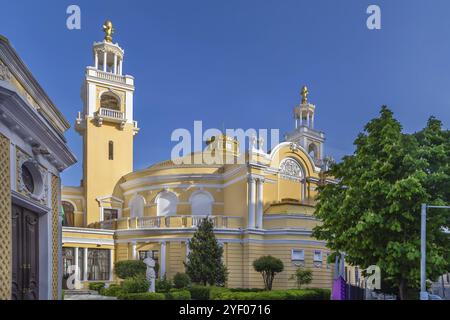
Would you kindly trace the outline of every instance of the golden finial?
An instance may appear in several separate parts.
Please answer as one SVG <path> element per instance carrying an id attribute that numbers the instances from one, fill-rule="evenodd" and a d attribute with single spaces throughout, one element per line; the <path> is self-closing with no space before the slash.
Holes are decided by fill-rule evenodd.
<path id="1" fill-rule="evenodd" d="M 301 90 L 302 102 L 302 104 L 306 104 L 307 102 L 307 97 L 309 93 L 308 88 L 304 85 Z"/>
<path id="2" fill-rule="evenodd" d="M 107 19 L 103 25 L 103 31 L 105 32 L 105 36 L 104 40 L 107 42 L 112 42 L 112 34 L 113 34 L 115 30 L 114 29 L 111 21 Z"/>

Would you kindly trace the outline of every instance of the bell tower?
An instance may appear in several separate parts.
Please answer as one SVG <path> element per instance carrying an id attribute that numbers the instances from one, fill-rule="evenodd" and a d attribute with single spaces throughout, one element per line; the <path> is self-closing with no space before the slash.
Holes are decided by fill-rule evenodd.
<path id="1" fill-rule="evenodd" d="M 298 106 L 294 107 L 295 130 L 292 132 L 286 135 L 286 141 L 294 142 L 306 150 L 313 159 L 316 165 L 320 166 L 322 163 L 324 155 L 324 148 L 325 134 L 322 132 L 315 129 L 315 105 L 308 102 L 308 96 L 309 92 L 307 87 L 303 86 L 301 90 L 301 102 Z"/>
<path id="2" fill-rule="evenodd" d="M 112 35 L 114 31 L 111 21 L 107 20 L 102 27 L 105 33 L 104 41 L 93 43 L 93 65 L 86 68 L 84 82 L 82 86 L 81 95 L 84 107 L 82 112 L 78 113 L 75 129 L 83 137 L 83 176 L 82 185 L 84 192 L 87 213 L 86 222 L 88 224 L 106 219 L 104 213 L 107 208 L 109 213 L 117 208 L 116 215 L 119 210 L 120 200 L 115 195 L 120 178 L 133 170 L 133 137 L 138 131 L 137 122 L 133 120 L 133 105 L 134 79 L 131 75 L 123 75 L 123 68 L 124 50 L 116 43 L 112 43 Z"/>

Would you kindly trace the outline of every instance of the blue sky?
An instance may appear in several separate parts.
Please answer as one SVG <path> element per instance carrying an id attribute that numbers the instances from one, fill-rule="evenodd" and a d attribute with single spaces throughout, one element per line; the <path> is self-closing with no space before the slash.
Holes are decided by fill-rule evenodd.
<path id="1" fill-rule="evenodd" d="M 73 126 L 77 111 L 82 110 L 80 91 L 85 67 L 92 64 L 92 42 L 102 40 L 101 24 L 109 17 L 117 28 L 114 38 L 125 50 L 124 72 L 135 77 L 135 118 L 142 129 L 135 139 L 134 168 L 138 169 L 169 158 L 174 143 L 170 141 L 171 132 L 177 128 L 193 129 L 193 120 L 202 120 L 204 128 L 262 128 L 278 128 L 282 134 L 293 129 L 292 109 L 299 101 L 300 85 L 307 84 L 310 90 L 309 100 L 316 105 L 316 127 L 327 134 L 325 151 L 337 159 L 353 151 L 353 141 L 366 122 L 377 115 L 381 105 L 388 104 L 408 132 L 421 130 L 430 114 L 440 118 L 448 128 L 450 117 L 450 1 L 443 0 L 425 1 L 412 0 L 380 1 L 348 0 L 344 1 L 246 0 L 71 1 L 17 1 L 2 1 L 2 18 L 0 22 L 0 33 L 8 38 L 51 98 Z M 63 185 L 78 185 L 81 177 L 81 138 L 72 128 L 65 134 L 80 163 L 63 172 Z M 366 9 L 370 3 L 381 6 L 382 30 L 371 31 L 366 28 Z M 66 29 L 66 7 L 75 3 L 81 7 L 81 30 Z"/>

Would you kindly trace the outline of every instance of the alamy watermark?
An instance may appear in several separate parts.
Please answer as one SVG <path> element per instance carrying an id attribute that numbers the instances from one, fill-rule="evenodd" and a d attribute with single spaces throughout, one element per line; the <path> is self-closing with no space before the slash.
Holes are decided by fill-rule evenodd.
<path id="1" fill-rule="evenodd" d="M 194 121 L 193 130 L 193 134 L 187 129 L 183 128 L 179 128 L 173 131 L 171 135 L 171 141 L 178 143 L 172 148 L 171 155 L 171 159 L 174 164 L 243 164 L 247 162 L 246 154 L 261 153 L 266 153 L 271 150 L 280 143 L 279 129 L 258 129 L 250 128 L 246 130 L 241 128 L 221 130 L 214 128 L 210 128 L 204 131 L 202 121 Z M 270 149 L 268 149 L 267 141 L 270 141 Z"/>

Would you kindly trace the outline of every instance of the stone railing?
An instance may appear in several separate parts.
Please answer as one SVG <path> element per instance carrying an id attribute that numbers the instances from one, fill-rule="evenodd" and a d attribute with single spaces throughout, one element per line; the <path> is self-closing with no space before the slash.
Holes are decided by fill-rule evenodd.
<path id="1" fill-rule="evenodd" d="M 122 112 L 116 110 L 105 108 L 99 108 L 98 115 L 98 116 L 110 119 L 120 120 L 121 121 L 125 119 L 125 114 Z"/>
<path id="2" fill-rule="evenodd" d="M 104 221 L 90 224 L 89 227 L 94 228 L 114 230 L 131 229 L 152 229 L 175 228 L 196 228 L 203 218 L 207 217 L 212 221 L 214 228 L 223 229 L 236 229 L 244 227 L 242 226 L 242 217 L 214 215 L 207 216 L 195 215 L 177 215 L 173 216 L 162 216 L 152 217 L 130 218 L 128 217 Z"/>
<path id="3" fill-rule="evenodd" d="M 99 70 L 93 70 L 96 72 L 96 76 L 99 78 L 111 81 L 123 83 L 126 83 L 126 77 L 124 76 L 108 72 L 106 72 Z"/>

